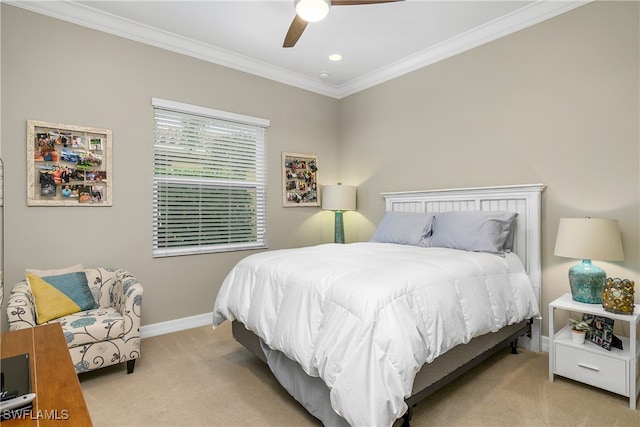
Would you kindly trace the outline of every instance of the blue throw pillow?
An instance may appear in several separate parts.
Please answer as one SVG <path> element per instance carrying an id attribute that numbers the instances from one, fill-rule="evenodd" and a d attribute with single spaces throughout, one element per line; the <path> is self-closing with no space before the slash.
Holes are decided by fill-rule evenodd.
<path id="1" fill-rule="evenodd" d="M 63 269 L 47 270 L 26 269 L 26 277 L 34 297 L 38 324 L 46 323 L 54 319 L 78 312 L 93 309 L 98 307 L 89 288 L 84 268 L 80 264 Z"/>

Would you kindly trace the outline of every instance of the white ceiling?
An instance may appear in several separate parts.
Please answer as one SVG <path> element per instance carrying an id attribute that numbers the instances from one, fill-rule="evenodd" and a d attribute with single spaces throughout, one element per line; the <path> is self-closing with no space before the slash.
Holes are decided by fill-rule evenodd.
<path id="1" fill-rule="evenodd" d="M 505 0 L 501 1 L 411 0 L 385 4 L 332 7 L 327 18 L 320 22 L 309 24 L 294 48 L 283 48 L 282 43 L 295 14 L 293 0 L 250 1 L 246 0 L 188 1 L 16 1 L 8 0 L 10 4 L 60 19 L 205 60 L 336 98 L 341 98 L 532 25 L 584 4 L 590 0 L 564 1 L 533 1 Z M 328 55 L 340 53 L 344 58 L 338 62 L 329 61 Z"/>

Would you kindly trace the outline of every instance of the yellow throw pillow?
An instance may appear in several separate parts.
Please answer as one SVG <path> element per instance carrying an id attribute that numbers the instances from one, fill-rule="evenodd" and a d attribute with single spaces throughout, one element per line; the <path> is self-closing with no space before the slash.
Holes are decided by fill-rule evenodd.
<path id="1" fill-rule="evenodd" d="M 63 316 L 95 308 L 97 305 L 89 288 L 84 269 L 79 263 L 78 265 L 62 269 L 52 270 L 44 270 L 26 269 L 26 276 L 34 298 L 37 316 L 37 323 L 42 324 Z"/>

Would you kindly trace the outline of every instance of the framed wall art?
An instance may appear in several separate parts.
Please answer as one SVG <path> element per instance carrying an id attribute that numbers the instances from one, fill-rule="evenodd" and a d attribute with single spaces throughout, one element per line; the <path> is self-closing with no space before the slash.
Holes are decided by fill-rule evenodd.
<path id="1" fill-rule="evenodd" d="M 320 196 L 318 182 L 318 167 L 317 156 L 312 155 L 282 152 L 283 207 L 303 207 L 320 206 Z"/>
<path id="2" fill-rule="evenodd" d="M 104 129 L 28 120 L 27 125 L 27 206 L 112 206 L 112 131 Z"/>

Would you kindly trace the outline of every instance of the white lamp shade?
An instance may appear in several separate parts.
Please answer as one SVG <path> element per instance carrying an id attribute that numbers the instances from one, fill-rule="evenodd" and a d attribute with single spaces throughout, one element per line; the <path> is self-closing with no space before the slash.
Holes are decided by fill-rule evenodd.
<path id="1" fill-rule="evenodd" d="M 295 0 L 295 6 L 296 12 L 299 17 L 308 22 L 318 22 L 326 17 L 330 8 L 330 0 Z"/>
<path id="2" fill-rule="evenodd" d="M 342 211 L 347 210 L 356 210 L 356 187 L 347 185 L 326 185 L 322 187 L 322 209 L 329 210 L 338 210 Z"/>
<path id="3" fill-rule="evenodd" d="M 617 220 L 598 218 L 561 218 L 559 224 L 554 255 L 571 258 L 607 261 L 622 261 L 624 257 L 619 225 Z"/>

